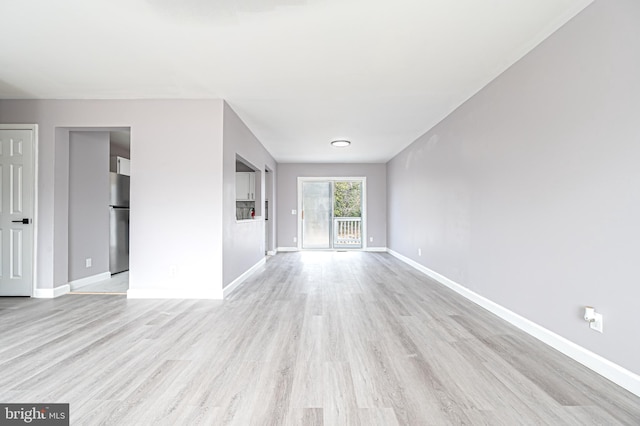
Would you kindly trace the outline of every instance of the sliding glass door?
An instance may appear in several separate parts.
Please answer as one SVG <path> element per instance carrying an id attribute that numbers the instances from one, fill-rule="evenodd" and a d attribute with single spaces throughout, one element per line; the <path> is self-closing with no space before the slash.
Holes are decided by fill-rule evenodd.
<path id="1" fill-rule="evenodd" d="M 364 184 L 363 180 L 333 180 L 303 179 L 301 183 L 301 248 L 309 249 L 362 248 L 363 188 Z"/>
<path id="2" fill-rule="evenodd" d="M 332 196 L 332 187 L 331 182 L 325 181 L 303 181 L 302 186 L 302 248 L 307 249 L 331 249 Z"/>

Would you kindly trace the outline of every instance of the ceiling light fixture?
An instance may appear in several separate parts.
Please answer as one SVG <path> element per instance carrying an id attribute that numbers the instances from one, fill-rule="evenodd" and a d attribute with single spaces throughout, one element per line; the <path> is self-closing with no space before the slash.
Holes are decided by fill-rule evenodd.
<path id="1" fill-rule="evenodd" d="M 331 141 L 331 145 L 335 147 L 348 147 L 351 143 L 350 141 L 343 139 L 339 139 L 341 140 L 335 140 Z"/>

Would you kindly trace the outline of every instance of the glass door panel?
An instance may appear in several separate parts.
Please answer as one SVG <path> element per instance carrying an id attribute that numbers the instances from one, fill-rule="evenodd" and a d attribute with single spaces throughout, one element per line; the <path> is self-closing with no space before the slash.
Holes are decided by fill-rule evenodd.
<path id="1" fill-rule="evenodd" d="M 302 248 L 307 249 L 327 249 L 331 248 L 332 224 L 332 183 L 327 181 L 303 181 L 302 186 Z"/>
<path id="2" fill-rule="evenodd" d="M 333 248 L 362 248 L 362 181 L 335 181 L 333 184 L 333 201 L 334 205 L 333 212 Z"/>

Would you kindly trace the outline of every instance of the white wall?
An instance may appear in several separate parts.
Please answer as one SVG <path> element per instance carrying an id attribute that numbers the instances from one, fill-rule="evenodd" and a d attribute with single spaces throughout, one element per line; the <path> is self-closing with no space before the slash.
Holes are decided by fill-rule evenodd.
<path id="1" fill-rule="evenodd" d="M 73 281 L 99 274 L 109 273 L 109 132 L 83 132 L 70 131 L 69 136 L 69 160 L 68 239 L 69 255 L 68 280 Z M 91 267 L 86 267 L 86 258 L 91 258 Z"/>
<path id="2" fill-rule="evenodd" d="M 9 123 L 39 123 L 39 188 L 38 258 L 36 284 L 40 289 L 50 289 L 63 283 L 55 282 L 68 262 L 65 252 L 58 249 L 68 231 L 67 227 L 68 182 L 62 183 L 68 172 L 68 162 L 56 162 L 65 149 L 63 140 L 58 145 L 56 127 L 131 127 L 131 213 L 130 296 L 135 297 L 222 297 L 222 166 L 222 100 L 0 100 L 0 122 Z"/>
<path id="3" fill-rule="evenodd" d="M 633 372 L 640 373 L 640 344 L 637 309 L 640 293 L 638 282 L 638 254 L 640 250 L 640 127 L 637 120 L 640 115 L 640 2 L 628 0 L 598 0 L 422 137 L 388 163 L 389 248 Z M 604 335 L 591 330 L 582 317 L 584 305 L 594 305 L 604 316 Z"/>
<path id="4" fill-rule="evenodd" d="M 224 287 L 228 285 L 265 257 L 265 222 L 262 208 L 256 207 L 258 214 L 254 220 L 246 221 L 236 221 L 236 202 L 235 187 L 236 159 L 238 155 L 262 172 L 262 179 L 256 181 L 256 190 L 266 195 L 267 191 L 265 184 L 264 171 L 267 166 L 277 177 L 277 164 L 268 152 L 240 119 L 230 106 L 225 102 L 224 107 L 224 181 L 223 200 L 224 210 L 223 215 L 224 255 Z M 273 224 L 276 215 L 273 211 L 269 222 Z M 257 202 L 266 198 L 262 196 L 257 198 Z M 275 192 L 272 187 L 271 193 Z"/>

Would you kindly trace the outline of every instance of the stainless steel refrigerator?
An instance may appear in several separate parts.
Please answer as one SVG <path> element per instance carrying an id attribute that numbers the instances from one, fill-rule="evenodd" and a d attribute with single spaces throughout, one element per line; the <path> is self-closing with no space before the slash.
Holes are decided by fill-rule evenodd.
<path id="1" fill-rule="evenodd" d="M 110 173 L 110 251 L 110 273 L 113 274 L 129 270 L 129 188 L 130 180 L 129 176 L 114 173 Z"/>

